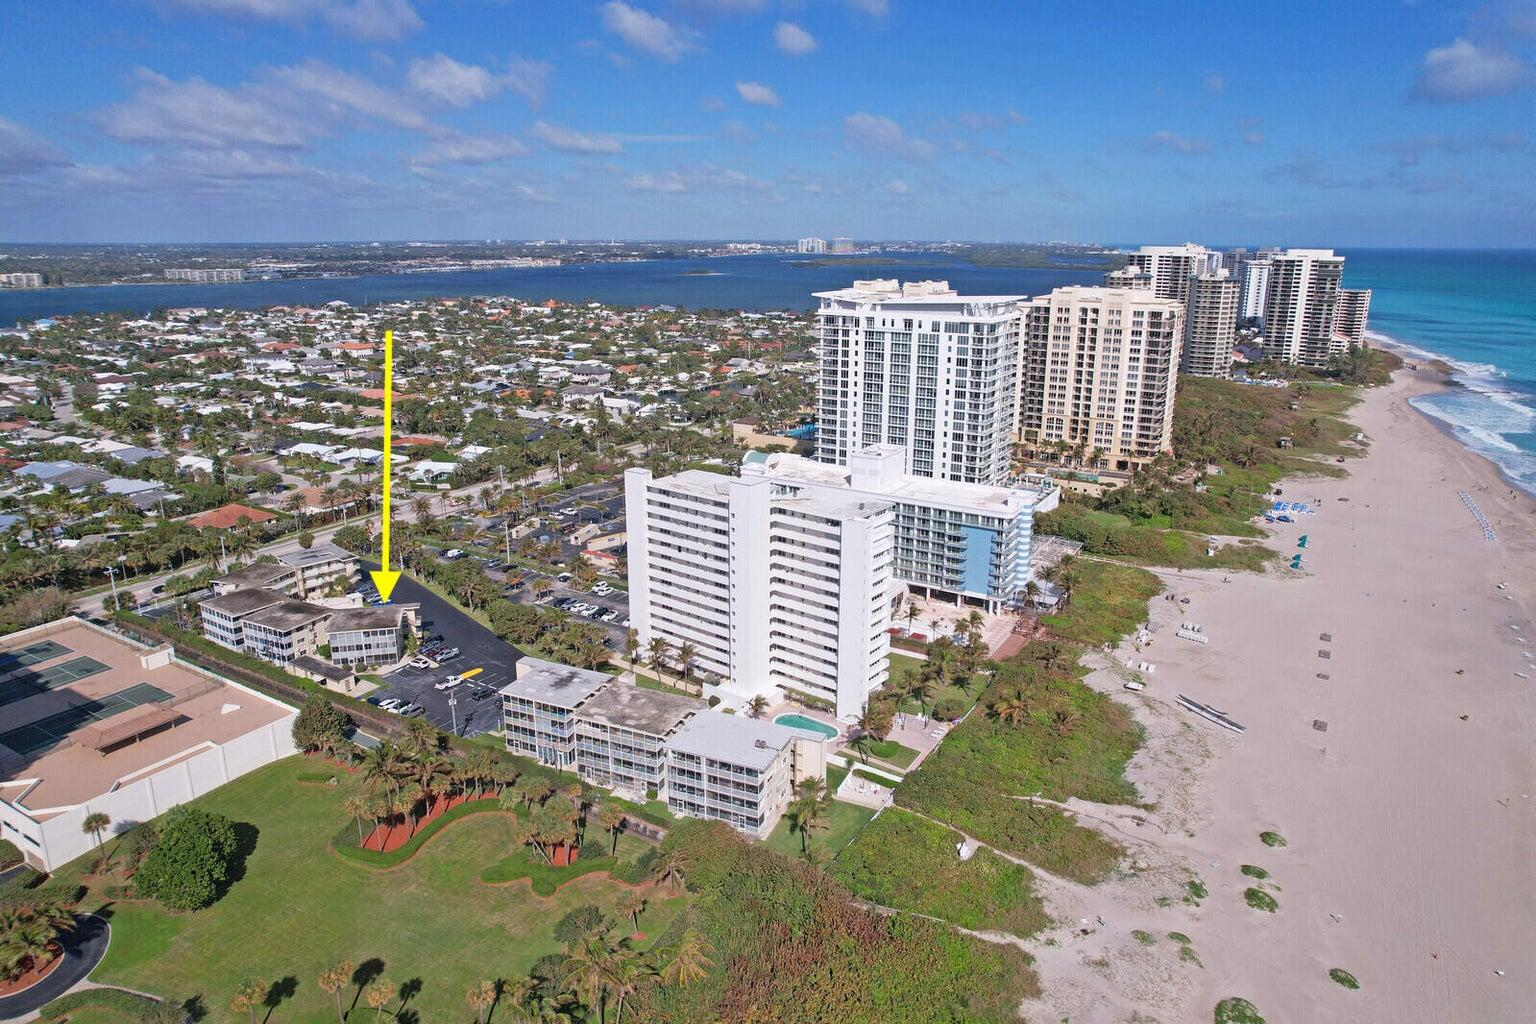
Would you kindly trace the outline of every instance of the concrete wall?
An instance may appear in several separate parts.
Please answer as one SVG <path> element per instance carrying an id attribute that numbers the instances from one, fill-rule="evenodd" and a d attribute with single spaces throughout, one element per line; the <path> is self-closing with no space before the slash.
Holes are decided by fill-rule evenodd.
<path id="1" fill-rule="evenodd" d="M 196 752 L 82 804 L 72 806 L 37 823 L 9 804 L 0 803 L 0 833 L 11 840 L 34 862 L 51 871 L 95 848 L 95 838 L 81 830 L 87 815 L 102 811 L 113 820 L 105 840 L 128 826 L 152 819 L 173 807 L 203 795 L 236 778 L 298 751 L 292 739 L 293 714 L 221 745 L 206 744 Z"/>

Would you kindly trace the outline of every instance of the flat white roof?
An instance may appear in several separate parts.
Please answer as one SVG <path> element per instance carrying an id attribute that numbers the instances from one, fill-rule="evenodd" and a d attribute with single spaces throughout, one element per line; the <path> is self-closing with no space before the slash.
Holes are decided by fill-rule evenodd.
<path id="1" fill-rule="evenodd" d="M 797 739 L 810 739 L 808 734 L 774 723 L 708 709 L 688 720 L 667 743 L 672 749 L 762 771 L 769 767 L 785 748 Z"/>
<path id="2" fill-rule="evenodd" d="M 942 507 L 995 517 L 1010 518 L 1037 505 L 1047 496 L 1047 492 L 928 478 L 903 474 L 896 485 L 886 490 L 877 491 L 855 488 L 852 483 L 852 472 L 849 467 L 819 462 L 783 451 L 743 462 L 743 475 L 761 475 L 771 480 L 825 487 L 844 489 L 851 495 L 863 494 L 889 502 Z"/>

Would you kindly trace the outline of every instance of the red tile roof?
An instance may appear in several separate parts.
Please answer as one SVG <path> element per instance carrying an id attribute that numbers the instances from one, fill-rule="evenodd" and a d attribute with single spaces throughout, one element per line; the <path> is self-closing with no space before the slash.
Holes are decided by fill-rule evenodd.
<path id="1" fill-rule="evenodd" d="M 225 529 L 236 526 L 243 516 L 252 524 L 268 522 L 278 517 L 273 513 L 236 503 L 231 503 L 189 518 L 186 522 L 195 527 L 202 528 Z"/>

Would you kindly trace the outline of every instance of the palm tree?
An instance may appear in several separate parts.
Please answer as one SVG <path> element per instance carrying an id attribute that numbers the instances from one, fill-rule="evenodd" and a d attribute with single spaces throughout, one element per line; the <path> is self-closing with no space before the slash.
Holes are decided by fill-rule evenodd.
<path id="1" fill-rule="evenodd" d="M 102 812 L 93 812 L 85 816 L 82 822 L 82 831 L 93 836 L 97 845 L 100 846 L 102 842 L 102 833 L 112 824 L 109 816 Z"/>
<path id="2" fill-rule="evenodd" d="M 644 961 L 640 953 L 622 943 L 614 954 L 608 971 L 611 988 L 616 998 L 616 1011 L 615 1024 L 621 1024 L 626 999 L 635 993 L 644 985 L 654 982 L 657 973 Z"/>
<path id="3" fill-rule="evenodd" d="M 667 640 L 660 636 L 653 636 L 648 645 L 648 654 L 649 662 L 659 681 L 662 677 L 662 672 L 670 654 L 671 646 Z"/>
<path id="4" fill-rule="evenodd" d="M 14 978 L 29 968 L 46 963 L 59 951 L 58 941 L 60 933 L 73 926 L 73 917 L 63 905 L 54 900 L 45 899 L 32 906 L 11 906 L 0 911 L 0 978 Z"/>
<path id="5" fill-rule="evenodd" d="M 497 984 L 487 979 L 470 986 L 466 994 L 467 1001 L 471 1009 L 475 1011 L 477 1024 L 484 1024 L 486 1012 L 495 1001 L 497 994 Z"/>
<path id="6" fill-rule="evenodd" d="M 247 981 L 236 988 L 229 1001 L 229 1007 L 232 1013 L 248 1012 L 252 1023 L 256 1022 L 256 1011 L 265 999 L 267 988 L 256 981 Z"/>
<path id="7" fill-rule="evenodd" d="M 396 994 L 397 988 L 393 982 L 381 976 L 368 985 L 363 994 L 364 1000 L 370 1007 L 376 1009 L 376 1024 L 382 1020 L 383 1009 Z"/>
<path id="8" fill-rule="evenodd" d="M 1021 725 L 1029 719 L 1031 711 L 1031 703 L 1022 691 L 1015 690 L 1004 694 L 994 701 L 991 707 L 992 714 L 1003 724 Z"/>
<path id="9" fill-rule="evenodd" d="M 806 779 L 796 787 L 797 798 L 790 804 L 784 815 L 789 819 L 791 831 L 799 833 L 802 841 L 802 855 L 807 855 L 809 835 L 816 829 L 826 826 L 822 819 L 826 810 L 825 783 L 820 779 Z"/>
<path id="10" fill-rule="evenodd" d="M 1081 720 L 1081 715 L 1073 708 L 1058 708 L 1052 714 L 1052 726 L 1059 736 L 1067 736 L 1073 731 Z"/>
<path id="11" fill-rule="evenodd" d="M 664 853 L 655 860 L 652 870 L 652 876 L 657 882 L 666 884 L 674 891 L 681 889 L 685 883 L 685 875 L 683 857 L 675 850 Z"/>
<path id="12" fill-rule="evenodd" d="M 646 907 L 647 901 L 637 890 L 627 889 L 619 894 L 615 904 L 616 911 L 621 914 L 631 916 L 634 932 L 639 934 L 638 916 Z"/>
<path id="13" fill-rule="evenodd" d="M 662 980 L 675 987 L 684 988 L 706 977 L 712 962 L 708 957 L 714 948 L 698 930 L 688 929 L 672 957 L 660 972 Z"/>
<path id="14" fill-rule="evenodd" d="M 912 625 L 916 618 L 920 613 L 920 608 L 915 600 L 909 600 L 905 613 L 908 623 L 908 633 L 910 633 Z"/>
<path id="15" fill-rule="evenodd" d="M 561 968 L 560 982 L 578 995 L 588 1006 L 597 1006 L 599 1013 L 599 1024 L 605 1020 L 607 993 L 614 979 L 617 949 L 601 931 L 584 937 L 570 953 Z"/>
<path id="16" fill-rule="evenodd" d="M 748 715 L 752 718 L 757 719 L 763 717 L 771 704 L 765 696 L 759 694 L 750 699 L 747 704 Z"/>
<path id="17" fill-rule="evenodd" d="M 641 647 L 636 629 L 630 628 L 626 633 L 624 644 L 624 657 L 630 666 L 632 683 L 637 682 L 637 656 Z"/>
<path id="18" fill-rule="evenodd" d="M 698 655 L 698 648 L 693 642 L 686 640 L 677 647 L 677 659 L 684 679 L 690 681 L 694 662 Z"/>
<path id="19" fill-rule="evenodd" d="M 358 844 L 361 845 L 363 840 L 362 820 L 370 815 L 372 804 L 365 794 L 359 792 L 349 795 L 343 802 L 343 810 L 354 818 L 358 835 Z"/>
<path id="20" fill-rule="evenodd" d="M 343 960 L 332 964 L 322 970 L 317 980 L 318 986 L 321 990 L 332 994 L 335 998 L 339 1024 L 345 1024 L 345 1011 L 343 1010 L 341 992 L 353 974 L 354 967 L 351 962 Z"/>
<path id="21" fill-rule="evenodd" d="M 616 856 L 616 850 L 619 834 L 625 823 L 626 817 L 624 810 L 615 803 L 605 802 L 598 808 L 596 819 L 599 826 L 610 833 L 612 838 L 610 856 Z"/>

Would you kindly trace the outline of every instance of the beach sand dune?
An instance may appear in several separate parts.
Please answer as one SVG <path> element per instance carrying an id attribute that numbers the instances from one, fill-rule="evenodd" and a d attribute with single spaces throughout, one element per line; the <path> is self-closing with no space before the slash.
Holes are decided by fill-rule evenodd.
<path id="1" fill-rule="evenodd" d="M 1149 739 L 1130 772 L 1152 806 L 1131 852 L 1159 882 L 1132 871 L 1087 899 L 1078 891 L 1045 893 L 1060 921 L 1092 920 L 1091 935 L 1037 949 L 1046 998 L 1024 1008 L 1037 1021 L 1208 1020 L 1215 1002 L 1232 995 L 1249 998 L 1270 1021 L 1509 1022 L 1536 1021 L 1536 631 L 1536 504 L 1408 405 L 1409 398 L 1442 385 L 1433 374 L 1401 371 L 1391 386 L 1369 392 L 1352 417 L 1370 439 L 1369 455 L 1351 462 L 1348 479 L 1307 478 L 1285 482 L 1285 496 L 1316 502 L 1320 513 L 1279 529 L 1271 542 L 1289 556 L 1306 533 L 1303 569 L 1265 573 L 1161 572 L 1168 590 L 1191 603 L 1151 601 L 1152 644 L 1116 656 L 1158 665 L 1144 696 L 1120 691 L 1124 670 L 1100 669 L 1088 679 L 1137 706 Z M 1172 706 L 1178 692 L 1215 704 L 1249 727 L 1241 737 L 1204 723 Z M 1147 893 L 1177 877 L 1175 861 L 1201 881 L 1207 897 L 1147 908 Z M 1141 944 L 1131 930 L 1187 933 L 1203 966 L 1178 958 L 1178 943 Z M 1240 871 L 1245 863 L 1264 869 L 1277 912 L 1252 909 L 1243 892 L 1260 882 Z M 1173 637 L 1183 620 L 1201 623 L 1212 642 L 1203 647 Z M 1497 532 L 1491 542 L 1457 492 L 1468 491 Z M 1328 977 L 1335 966 L 1355 974 L 1362 988 L 1349 992 Z M 1281 849 L 1260 842 L 1266 830 L 1285 838 Z M 1087 820 L 1104 810 L 1082 805 Z"/>

